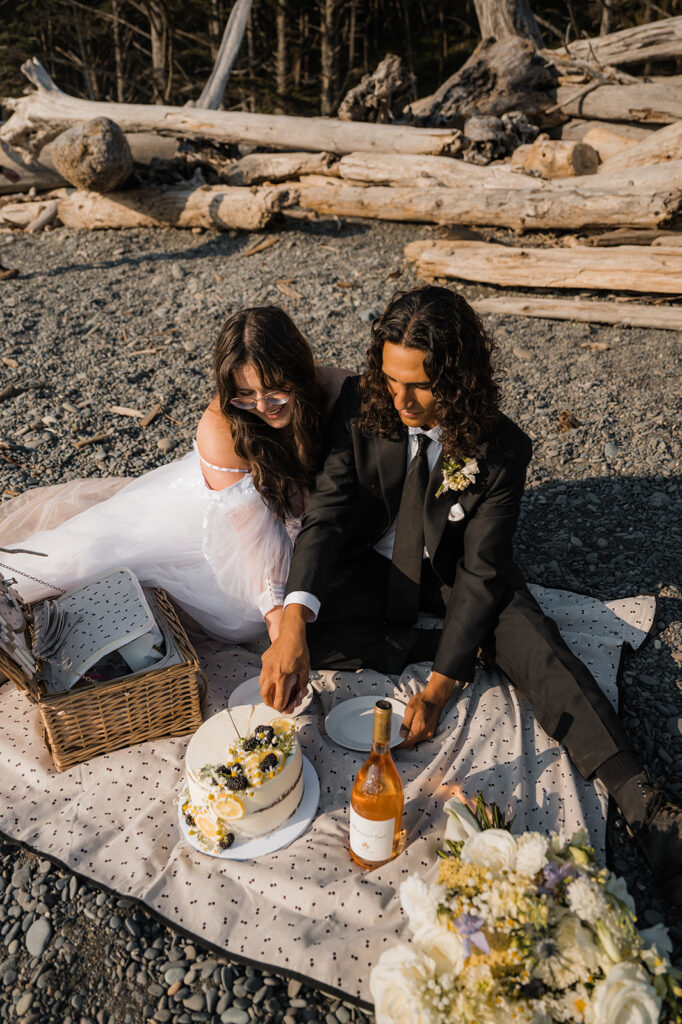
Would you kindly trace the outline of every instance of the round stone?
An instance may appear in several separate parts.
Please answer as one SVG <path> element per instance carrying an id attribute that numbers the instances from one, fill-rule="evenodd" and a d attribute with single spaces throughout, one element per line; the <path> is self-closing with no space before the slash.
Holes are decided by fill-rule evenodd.
<path id="1" fill-rule="evenodd" d="M 45 918 L 39 918 L 32 923 L 27 932 L 25 939 L 27 951 L 34 957 L 40 957 L 46 948 L 52 935 L 52 927 L 49 921 Z"/>

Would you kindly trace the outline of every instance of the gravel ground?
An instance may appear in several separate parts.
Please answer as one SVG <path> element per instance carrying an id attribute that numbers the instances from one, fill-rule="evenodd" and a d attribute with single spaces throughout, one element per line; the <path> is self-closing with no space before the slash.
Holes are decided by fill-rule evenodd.
<path id="1" fill-rule="evenodd" d="M 435 231 L 415 225 L 328 222 L 305 226 L 290 221 L 273 246 L 249 257 L 243 254 L 264 236 L 167 231 L 73 232 L 61 228 L 36 237 L 0 235 L 0 264 L 18 269 L 20 276 L 0 283 L 0 391 L 12 382 L 20 393 L 0 401 L 0 497 L 78 476 L 139 474 L 187 451 L 210 388 L 211 349 L 219 326 L 230 313 L 248 304 L 278 303 L 290 311 L 323 362 L 357 368 L 362 364 L 370 320 L 395 290 L 418 283 L 401 261 L 404 243 Z M 504 377 L 505 411 L 533 436 L 535 451 L 518 534 L 517 556 L 531 582 L 567 587 L 606 599 L 638 593 L 656 593 L 660 604 L 653 634 L 638 654 L 629 656 L 624 672 L 623 713 L 635 744 L 654 777 L 665 775 L 672 791 L 682 799 L 682 619 L 679 338 L 672 332 L 489 316 Z M 149 1019 L 176 1024 L 204 1021 L 343 1024 L 368 1017 L 350 1004 L 267 971 L 243 966 L 177 933 L 143 909 L 79 879 L 58 866 L 3 840 L 0 844 L 0 1020 L 40 1024 L 132 1024 Z M 666 909 L 643 862 L 615 824 L 614 865 L 627 879 L 643 923 L 662 921 Z M 112 404 L 148 411 L 158 402 L 164 410 L 148 427 L 109 411 Z M 677 963 L 682 959 L 682 926 L 671 921 Z M 466 287 L 468 298 L 486 293 L 485 289 Z"/>

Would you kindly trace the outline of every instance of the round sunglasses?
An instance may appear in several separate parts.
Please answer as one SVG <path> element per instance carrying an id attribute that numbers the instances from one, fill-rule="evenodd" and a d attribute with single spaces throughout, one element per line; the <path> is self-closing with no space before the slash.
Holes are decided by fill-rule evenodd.
<path id="1" fill-rule="evenodd" d="M 291 393 L 280 389 L 262 395 L 255 399 L 231 398 L 230 402 L 233 406 L 241 410 L 252 410 L 256 408 L 258 403 L 262 401 L 266 408 L 272 408 L 286 404 L 291 398 Z"/>

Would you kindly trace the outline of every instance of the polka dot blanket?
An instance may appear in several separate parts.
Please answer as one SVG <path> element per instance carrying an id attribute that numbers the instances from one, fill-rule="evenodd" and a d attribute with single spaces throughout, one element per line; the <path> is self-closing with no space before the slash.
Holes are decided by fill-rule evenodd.
<path id="1" fill-rule="evenodd" d="M 435 855 L 445 828 L 443 804 L 458 786 L 471 798 L 479 791 L 516 817 L 514 831 L 587 828 L 598 855 L 604 856 L 606 797 L 599 785 L 582 781 L 558 745 L 535 723 L 533 714 L 502 675 L 478 672 L 473 683 L 447 708 L 434 740 L 395 755 L 405 788 L 406 849 L 398 858 L 376 871 L 360 871 L 348 855 L 348 809 L 351 787 L 365 756 L 337 746 L 325 733 L 325 716 L 339 702 L 356 695 L 409 697 L 423 685 L 428 665 L 409 666 L 398 679 L 370 671 L 316 673 L 314 700 L 296 722 L 302 750 L 317 772 L 321 786 L 318 814 L 308 831 L 287 848 L 249 862 L 215 859 L 192 849 L 179 832 L 176 802 L 184 781 L 184 757 L 189 737 L 154 741 L 101 756 L 59 775 L 41 739 L 38 712 L 8 681 L 0 684 L 3 723 L 0 732 L 0 828 L 6 835 L 59 860 L 79 874 L 146 905 L 172 923 L 239 958 L 314 980 L 318 985 L 369 1002 L 368 975 L 381 953 L 402 935 L 406 926 L 397 897 L 398 885 L 411 872 L 430 879 L 437 870 Z M 655 614 L 654 598 L 640 597 L 603 603 L 567 592 L 531 588 L 546 613 L 555 619 L 570 649 L 585 662 L 615 705 L 618 669 L 624 644 L 637 648 L 644 640 Z M 235 686 L 259 673 L 261 645 L 229 646 L 193 633 L 192 637 L 210 685 L 205 718 L 225 707 Z"/>

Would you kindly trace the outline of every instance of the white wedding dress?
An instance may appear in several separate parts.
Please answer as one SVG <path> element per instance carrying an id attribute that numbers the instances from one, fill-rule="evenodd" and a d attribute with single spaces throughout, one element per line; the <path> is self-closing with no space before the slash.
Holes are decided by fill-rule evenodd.
<path id="1" fill-rule="evenodd" d="M 19 593 L 29 603 L 81 583 L 111 569 L 124 565 L 132 570 L 143 585 L 161 587 L 210 634 L 232 642 L 250 641 L 267 636 L 263 615 L 282 602 L 298 520 L 279 520 L 256 491 L 250 472 L 242 474 L 236 483 L 219 491 L 210 488 L 204 478 L 196 442 L 191 453 L 125 484 L 112 496 L 80 511 L 55 527 L 23 536 L 19 525 L 30 509 L 35 525 L 35 504 L 42 502 L 40 525 L 51 520 L 53 506 L 58 518 L 69 508 L 76 510 L 116 486 L 117 481 L 100 481 L 93 493 L 93 481 L 75 481 L 53 488 L 42 488 L 9 502 L 0 511 L 0 545 L 40 551 L 47 557 L 0 552 L 0 571 L 6 577 L 15 572 Z"/>

